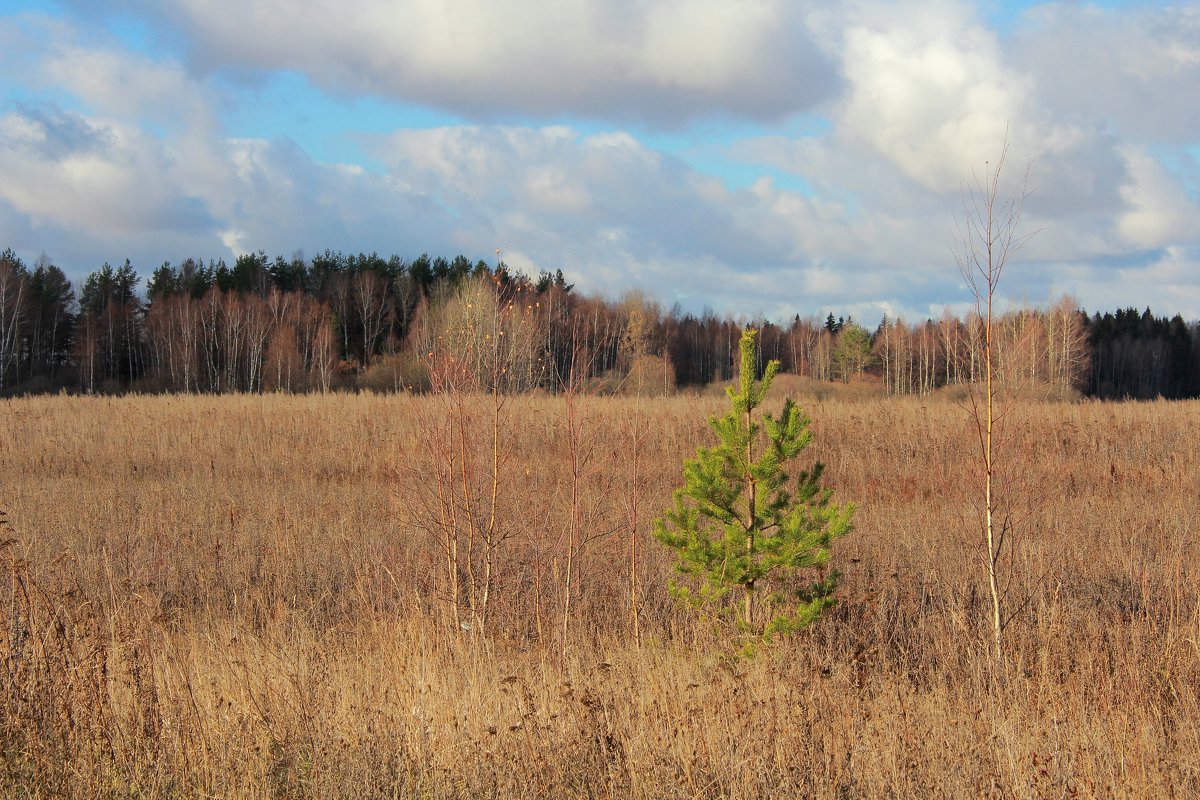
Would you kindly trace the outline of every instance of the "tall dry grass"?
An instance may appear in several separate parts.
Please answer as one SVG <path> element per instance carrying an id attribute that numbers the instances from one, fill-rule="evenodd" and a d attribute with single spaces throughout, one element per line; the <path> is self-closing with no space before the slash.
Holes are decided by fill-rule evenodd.
<path id="1" fill-rule="evenodd" d="M 489 504 L 487 458 L 467 458 L 467 478 L 450 482 L 494 511 L 504 538 L 494 551 L 496 579 L 484 633 L 453 627 L 438 511 L 438 459 L 456 458 L 435 433 L 456 412 L 471 455 L 490 449 L 489 400 L 402 396 L 41 398 L 0 403 L 0 505 L 9 517 L 0 678 L 0 795 L 23 797 L 1186 797 L 1200 795 L 1200 561 L 1197 544 L 1200 440 L 1196 403 L 1015 405 L 1004 444 L 1020 531 L 1007 669 L 998 673 L 987 654 L 986 605 L 973 504 L 973 449 L 966 414 L 952 403 L 836 394 L 802 399 L 817 438 L 806 455 L 827 462 L 827 484 L 858 505 L 857 530 L 834 549 L 843 576 L 839 606 L 809 630 L 750 661 L 729 660 L 721 642 L 669 603 L 664 587 L 671 563 L 647 532 L 679 478 L 681 460 L 708 439 L 705 418 L 722 407 L 718 397 L 576 399 L 571 419 L 561 397 L 515 397 L 503 408 L 495 503 Z"/>

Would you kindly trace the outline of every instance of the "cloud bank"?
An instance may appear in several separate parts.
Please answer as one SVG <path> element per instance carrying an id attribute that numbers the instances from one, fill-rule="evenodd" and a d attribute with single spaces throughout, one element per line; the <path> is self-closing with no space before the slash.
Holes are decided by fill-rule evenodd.
<path id="1" fill-rule="evenodd" d="M 484 3 L 480 0 L 301 4 L 274 0 L 71 3 L 60 17 L 29 13 L 0 17 L 1 67 L 20 78 L 0 112 L 0 238 L 3 244 L 83 270 L 127 256 L 145 270 L 165 258 L 341 249 L 489 256 L 499 247 L 516 266 L 562 268 L 584 290 L 646 289 L 666 303 L 778 317 L 835 310 L 870 321 L 881 315 L 934 316 L 969 299 L 952 264 L 953 230 L 964 184 L 993 165 L 1006 135 L 1012 144 L 1006 174 L 1016 181 L 1028 170 L 1027 230 L 1039 230 L 1008 275 L 1005 291 L 1015 301 L 1039 302 L 1069 290 L 1090 310 L 1134 303 L 1200 318 L 1200 107 L 1183 99 L 1200 95 L 1200 12 L 1197 7 L 1104 9 L 1078 3 L 1032 5 L 1001 31 L 974 4 L 944 0 L 932 3 L 657 2 Z M 364 96 L 396 110 L 425 107 L 450 116 L 436 124 L 381 126 L 348 114 L 340 134 L 365 155 L 342 163 L 322 161 L 287 129 L 251 136 L 231 122 L 238 103 L 270 101 L 270 80 L 281 72 L 303 74 L 322 102 L 347 108 Z M 131 19 L 141 26 L 133 40 L 121 32 Z M 731 179 L 722 164 L 758 178 Z"/>

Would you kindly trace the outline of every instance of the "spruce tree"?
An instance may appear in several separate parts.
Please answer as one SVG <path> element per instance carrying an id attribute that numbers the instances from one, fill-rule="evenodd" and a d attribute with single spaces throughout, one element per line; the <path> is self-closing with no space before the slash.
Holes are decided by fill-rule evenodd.
<path id="1" fill-rule="evenodd" d="M 687 580 L 671 582 L 671 592 L 683 602 L 736 625 L 747 634 L 764 640 L 805 627 L 832 603 L 837 574 L 826 569 L 833 540 L 850 531 L 854 506 L 832 504 L 830 490 L 821 488 L 822 463 L 792 479 L 784 469 L 810 442 L 809 420 L 789 397 L 778 417 L 765 413 L 758 422 L 755 417 L 781 364 L 771 360 L 761 380 L 755 380 L 756 330 L 746 329 L 740 339 L 740 373 L 737 385 L 726 388 L 732 406 L 726 414 L 709 419 L 719 442 L 713 447 L 703 447 L 684 466 L 684 485 L 675 492 L 673 506 L 656 522 L 655 537 L 678 553 L 677 571 Z"/>

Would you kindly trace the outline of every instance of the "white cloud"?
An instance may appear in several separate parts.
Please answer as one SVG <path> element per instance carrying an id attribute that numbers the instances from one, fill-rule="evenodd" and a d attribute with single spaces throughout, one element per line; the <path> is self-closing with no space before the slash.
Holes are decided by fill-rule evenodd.
<path id="1" fill-rule="evenodd" d="M 1168 247 L 1177 242 L 1195 242 L 1200 240 L 1200 206 L 1187 193 L 1179 181 L 1143 150 L 1127 146 L 1124 151 L 1129 167 L 1130 182 L 1121 188 L 1128 208 L 1118 217 L 1117 227 L 1121 235 L 1131 246 L 1139 248 L 1157 248 Z"/>
<path id="2" fill-rule="evenodd" d="M 204 212 L 171 177 L 173 156 L 158 141 L 136 128 L 93 121 L 78 114 L 51 109 L 25 109 L 0 116 L 0 170 L 5 176 L 0 196 L 17 211 L 39 221 L 56 220 L 67 227 L 82 229 L 95 236 L 120 235 L 157 229 L 188 229 L 205 220 Z"/>
<path id="3" fill-rule="evenodd" d="M 1036 79 L 1038 96 L 1064 120 L 1100 121 L 1122 135 L 1158 142 L 1195 142 L 1200 135 L 1200 105 L 1192 101 L 1200 84 L 1200 9 L 1195 4 L 1135 6 L 1131 8 L 1105 9 L 1089 3 L 1048 3 L 1031 9 L 1015 37 L 1012 56 Z"/>
<path id="4" fill-rule="evenodd" d="M 933 191 L 953 190 L 968 170 L 995 155 L 1012 120 L 1022 118 L 1022 99 L 1026 91 L 1026 79 L 1005 65 L 995 34 L 963 17 L 959 4 L 940 3 L 934 8 L 905 7 L 914 13 L 881 26 L 874 12 L 870 22 L 854 20 L 840 35 L 849 91 L 834 113 L 840 136 L 862 143 L 886 157 L 914 182 Z"/>
<path id="5" fill-rule="evenodd" d="M 1090 312 L 1101 312 L 1133 307 L 1139 310 L 1150 307 L 1156 315 L 1173 315 L 1180 312 L 1187 321 L 1195 320 L 1200 314 L 1200 284 L 1195 277 L 1200 274 L 1200 248 L 1194 245 L 1189 247 L 1169 247 L 1144 264 L 1123 266 L 1111 272 L 1097 267 L 1082 267 L 1073 281 L 1062 281 L 1061 289 L 1079 295 Z"/>
<path id="6" fill-rule="evenodd" d="M 174 128 L 213 129 L 216 125 L 209 92 L 188 78 L 179 64 L 159 62 L 125 52 L 74 45 L 55 48 L 41 65 L 42 78 L 49 84 L 67 86 L 90 107 L 129 121 L 148 120 Z"/>
<path id="7" fill-rule="evenodd" d="M 297 70 L 333 92 L 363 92 L 452 111 L 471 118 L 568 115 L 674 124 L 690 119 L 728 114 L 776 120 L 829 96 L 837 77 L 812 39 L 805 23 L 806 4 L 789 0 L 748 0 L 734 5 L 720 0 L 666 0 L 649 4 L 630 0 L 519 0 L 503 3 L 483 0 L 365 0 L 351 4 L 335 0 L 311 0 L 302 4 L 277 0 L 135 0 L 115 5 L 138 8 L 186 33 L 192 63 L 201 70 Z"/>
<path id="8" fill-rule="evenodd" d="M 627 133 L 575 134 L 564 128 L 533 129 L 472 126 L 397 133 L 377 140 L 374 156 L 457 215 L 457 239 L 478 253 L 500 245 L 513 265 L 528 268 L 561 265 L 576 273 L 580 289 L 616 293 L 629 285 L 649 290 L 668 303 L 678 300 L 694 311 L 706 305 L 788 316 L 846 306 L 856 293 L 866 306 L 881 302 L 886 293 L 907 297 L 910 287 L 926 285 L 946 267 L 948 253 L 943 235 L 950 221 L 936 217 L 899 219 L 870 209 L 851 213 L 840 204 L 781 189 L 765 178 L 746 190 L 731 190 L 668 155 L 648 149 Z M 569 189 L 560 202 L 546 202 L 553 196 L 539 191 L 547 174 L 567 177 Z"/>

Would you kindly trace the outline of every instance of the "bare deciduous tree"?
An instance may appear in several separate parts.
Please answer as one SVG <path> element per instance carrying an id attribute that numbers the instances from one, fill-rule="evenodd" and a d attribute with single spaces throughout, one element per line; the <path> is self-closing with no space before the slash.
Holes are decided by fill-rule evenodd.
<path id="1" fill-rule="evenodd" d="M 0 389 L 4 389 L 6 376 L 12 367 L 14 372 L 18 357 L 18 343 L 23 317 L 26 310 L 28 281 L 26 271 L 18 259 L 7 251 L 0 255 Z"/>
<path id="2" fill-rule="evenodd" d="M 958 220 L 955 257 L 958 268 L 976 301 L 976 311 L 982 322 L 982 367 L 984 386 L 982 398 L 973 383 L 968 385 L 968 400 L 979 443 L 983 477 L 981 514 L 982 552 L 989 590 L 992 648 L 997 662 L 1003 658 L 1004 598 L 998 571 L 1006 553 L 1011 554 L 1012 541 L 1005 542 L 1011 529 L 1008 517 L 999 513 L 997 476 L 996 429 L 1002 415 L 998 414 L 994 324 L 999 284 L 1004 271 L 1014 255 L 1035 232 L 1022 234 L 1018 231 L 1024 202 L 1029 195 L 1027 169 L 1013 188 L 1002 193 L 1001 181 L 1009 149 L 1007 137 L 997 161 L 986 163 L 984 174 L 973 174 L 971 182 L 962 189 L 963 216 Z"/>

